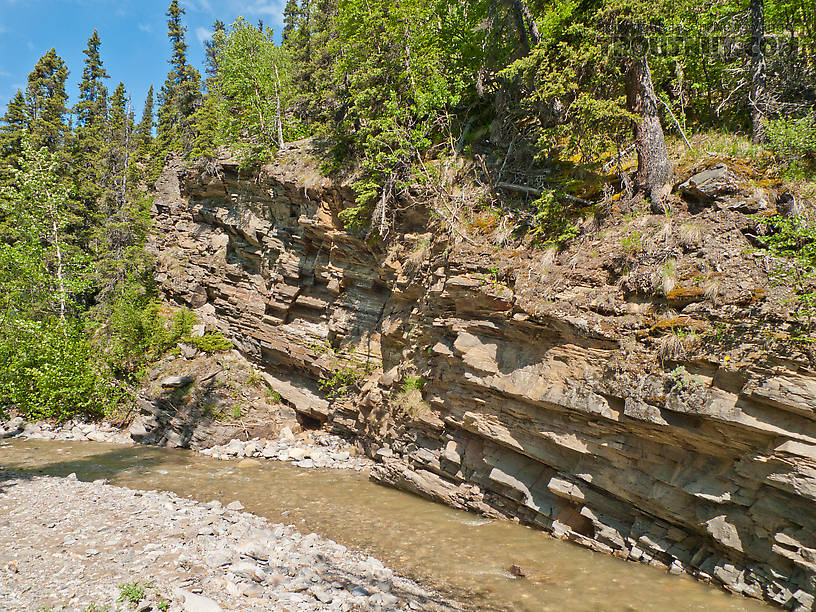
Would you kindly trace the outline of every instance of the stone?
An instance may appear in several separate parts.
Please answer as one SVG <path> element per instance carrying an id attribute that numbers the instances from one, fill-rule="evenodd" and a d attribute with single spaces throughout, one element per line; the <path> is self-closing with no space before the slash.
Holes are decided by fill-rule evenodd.
<path id="1" fill-rule="evenodd" d="M 685 198 L 702 205 L 710 205 L 716 200 L 735 193 L 739 190 L 736 178 L 725 163 L 720 163 L 711 168 L 695 174 L 686 181 L 677 186 L 678 192 Z"/>
<path id="2" fill-rule="evenodd" d="M 190 344 L 180 342 L 177 345 L 177 347 L 180 351 L 182 355 L 185 359 L 194 359 L 198 353 L 198 349 Z M 164 381 L 161 385 L 164 386 Z M 183 386 L 182 384 L 178 386 Z"/>
<path id="3" fill-rule="evenodd" d="M 234 501 L 229 503 L 226 507 L 227 510 L 235 511 L 239 511 L 244 510 L 244 506 L 240 501 L 236 500 Z"/>
<path id="4" fill-rule="evenodd" d="M 308 453 L 305 449 L 299 448 L 289 448 L 288 451 L 288 459 L 292 461 L 300 461 L 306 458 Z"/>
<path id="5" fill-rule="evenodd" d="M 161 386 L 164 388 L 171 389 L 180 388 L 185 386 L 194 382 L 195 378 L 188 376 L 172 376 L 168 377 L 161 381 Z"/>
<path id="6" fill-rule="evenodd" d="M 706 523 L 706 528 L 713 538 L 720 542 L 723 545 L 743 553 L 743 548 L 741 539 L 739 533 L 734 525 L 729 523 L 726 516 L 722 515 L 709 519 Z"/>
<path id="7" fill-rule="evenodd" d="M 174 592 L 175 599 L 182 600 L 182 609 L 186 612 L 224 612 L 219 604 L 210 598 L 177 588 Z"/>
<path id="8" fill-rule="evenodd" d="M 249 561 L 239 561 L 231 564 L 229 570 L 238 577 L 242 577 L 257 581 L 263 581 L 265 576 L 264 572 L 260 568 L 257 564 Z"/>
<path id="9" fill-rule="evenodd" d="M 314 597 L 319 601 L 324 604 L 330 604 L 334 600 L 334 596 L 326 590 L 319 588 L 313 588 L 311 591 Z"/>
<path id="10" fill-rule="evenodd" d="M 269 560 L 269 552 L 266 546 L 258 541 L 248 540 L 239 544 L 236 550 L 239 554 L 251 557 L 259 561 L 265 562 Z"/>
<path id="11" fill-rule="evenodd" d="M 377 450 L 375 454 L 380 459 L 394 456 L 391 448 L 387 447 L 382 447 Z"/>

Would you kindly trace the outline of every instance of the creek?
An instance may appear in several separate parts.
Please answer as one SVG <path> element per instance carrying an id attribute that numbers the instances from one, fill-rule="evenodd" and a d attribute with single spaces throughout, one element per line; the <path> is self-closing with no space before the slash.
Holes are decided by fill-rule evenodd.
<path id="1" fill-rule="evenodd" d="M 120 446 L 99 443 L 10 440 L 0 443 L 0 468 L 58 476 L 76 473 L 80 480 L 106 479 L 112 484 L 137 489 L 166 490 L 202 501 L 219 500 L 225 504 L 239 499 L 248 511 L 277 522 L 294 524 L 303 534 L 312 531 L 352 548 L 374 555 L 397 571 L 440 589 L 478 609 L 533 611 L 653 611 L 705 610 L 711 612 L 769 612 L 770 606 L 726 593 L 683 576 L 672 576 L 656 568 L 627 562 L 554 539 L 542 532 L 507 521 L 489 520 L 372 483 L 364 474 L 342 470 L 301 469 L 279 462 L 239 466 L 237 462 L 214 460 L 192 452 L 141 446 Z M 528 578 L 515 578 L 508 570 L 514 564 L 524 569 Z"/>

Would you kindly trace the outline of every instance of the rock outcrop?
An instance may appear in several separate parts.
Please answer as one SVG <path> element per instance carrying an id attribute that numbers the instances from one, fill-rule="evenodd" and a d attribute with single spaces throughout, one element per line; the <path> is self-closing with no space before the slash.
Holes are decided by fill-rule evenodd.
<path id="1" fill-rule="evenodd" d="M 598 551 L 692 575 L 736 592 L 798 610 L 812 610 L 816 579 L 816 374 L 791 337 L 785 289 L 767 290 L 771 261 L 749 249 L 757 224 L 747 212 L 770 206 L 771 194 L 727 190 L 729 206 L 676 206 L 672 218 L 637 213 L 611 217 L 577 246 L 560 255 L 443 238 L 412 219 L 395 241 L 381 247 L 343 230 L 337 215 L 355 199 L 348 185 L 322 178 L 304 145 L 290 147 L 257 174 L 243 175 L 236 162 L 224 158 L 207 168 L 171 163 L 160 178 L 154 208 L 158 279 L 167 299 L 196 310 L 209 327 L 218 329 L 265 373 L 266 383 L 296 410 L 303 422 L 358 436 L 377 463 L 373 478 L 461 508 L 512 517 Z M 739 168 L 728 170 L 729 182 L 739 186 Z"/>

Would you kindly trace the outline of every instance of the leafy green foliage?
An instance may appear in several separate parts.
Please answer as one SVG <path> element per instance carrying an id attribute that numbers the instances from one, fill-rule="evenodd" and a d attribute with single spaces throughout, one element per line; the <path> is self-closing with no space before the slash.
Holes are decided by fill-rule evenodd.
<path id="1" fill-rule="evenodd" d="M 364 378 L 367 372 L 365 367 L 354 364 L 346 364 L 334 370 L 329 377 L 321 379 L 318 383 L 322 391 L 324 391 L 329 398 L 337 398 L 352 394 L 358 387 Z"/>
<path id="2" fill-rule="evenodd" d="M 200 337 L 193 337 L 189 339 L 190 344 L 202 351 L 206 353 L 214 353 L 227 351 L 233 348 L 233 344 L 218 332 L 209 332 Z"/>
<path id="3" fill-rule="evenodd" d="M 798 119 L 781 119 L 769 122 L 767 134 L 769 148 L 779 160 L 785 164 L 803 168 L 816 169 L 816 112 Z"/>
<path id="4" fill-rule="evenodd" d="M 145 588 L 138 582 L 131 582 L 123 583 L 120 587 L 120 595 L 118 599 L 119 602 L 127 603 L 134 607 L 140 603 L 146 596 Z"/>
<path id="5" fill-rule="evenodd" d="M 532 203 L 535 213 L 533 219 L 533 236 L 543 245 L 553 245 L 562 247 L 578 235 L 579 231 L 578 227 L 571 217 L 569 209 L 561 204 L 553 190 L 545 190 L 539 198 Z"/>
<path id="6" fill-rule="evenodd" d="M 43 322 L 28 320 L 17 320 L 13 328 L 6 326 L 8 334 L 0 345 L 0 398 L 23 413 L 29 418 L 57 418 L 61 420 L 80 414 L 99 416 L 117 400 L 118 389 L 110 387 L 104 368 L 83 329 L 75 324 L 64 325 L 55 321 Z"/>
<path id="7" fill-rule="evenodd" d="M 796 290 L 796 313 L 810 326 L 816 313 L 816 226 L 800 217 L 786 218 L 778 215 L 773 217 L 760 220 L 766 234 L 763 239 L 769 251 L 780 259 L 771 276 L 776 284 L 791 286 Z"/>
<path id="8" fill-rule="evenodd" d="M 425 382 L 423 378 L 419 376 L 405 376 L 402 386 L 402 391 L 406 393 L 413 390 L 422 391 L 424 387 Z"/>
<path id="9" fill-rule="evenodd" d="M 291 94 L 289 75 L 289 58 L 287 52 L 274 43 L 272 29 L 261 30 L 250 24 L 244 18 L 239 18 L 228 31 L 216 31 L 214 40 L 215 46 L 218 50 L 218 73 L 212 91 L 220 103 L 220 128 L 227 141 L 237 144 L 249 161 L 267 161 L 270 152 L 284 140 L 292 137 L 289 122 L 284 123 L 284 116 Z"/>

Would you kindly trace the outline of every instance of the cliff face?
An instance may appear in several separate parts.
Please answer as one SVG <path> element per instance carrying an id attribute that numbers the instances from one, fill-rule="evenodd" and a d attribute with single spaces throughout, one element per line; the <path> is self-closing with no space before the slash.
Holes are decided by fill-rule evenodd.
<path id="1" fill-rule="evenodd" d="M 480 239 L 458 243 L 416 226 L 387 247 L 374 247 L 344 231 L 336 215 L 354 199 L 350 188 L 321 177 L 306 151 L 294 146 L 254 176 L 241 176 L 235 163 L 225 158 L 208 168 L 169 164 L 160 179 L 154 206 L 158 279 L 167 298 L 195 309 L 208 324 L 221 330 L 266 373 L 266 382 L 306 420 L 357 436 L 378 461 L 373 478 L 461 508 L 514 517 L 595 550 L 689 574 L 738 592 L 800 610 L 812 610 L 816 583 L 816 374 L 787 338 L 786 292 L 768 286 L 769 261 L 746 248 L 756 236 L 751 214 L 773 208 L 773 192 L 746 188 L 736 167 L 710 167 L 685 186 L 690 204 L 670 218 L 633 213 L 608 219 L 578 246 L 563 254 L 497 248 Z M 703 184 L 714 173 L 715 188 Z"/>

